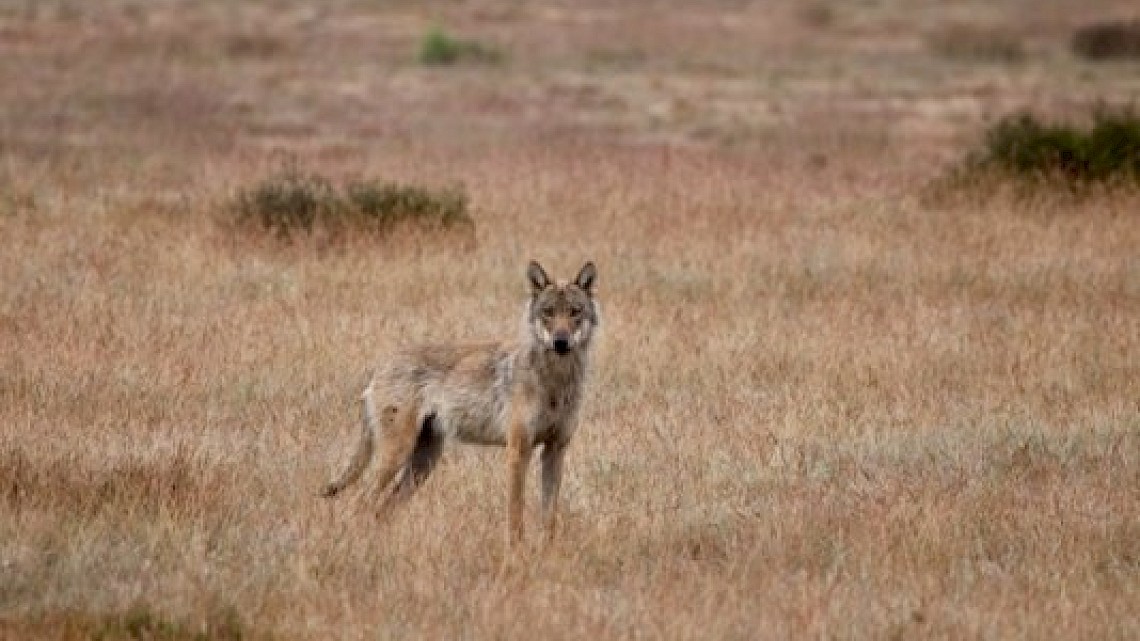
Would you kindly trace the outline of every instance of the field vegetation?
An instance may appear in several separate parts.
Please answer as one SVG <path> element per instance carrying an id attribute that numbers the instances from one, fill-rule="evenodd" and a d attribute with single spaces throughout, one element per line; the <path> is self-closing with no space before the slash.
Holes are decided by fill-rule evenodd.
<path id="1" fill-rule="evenodd" d="M 1030 111 L 1043 122 L 1087 122 L 1096 105 L 1126 105 L 1140 93 L 1140 65 L 1075 55 L 1072 34 L 1093 19 L 1130 20 L 1133 2 L 700 2 L 512 2 L 13 0 L 0 4 L 0 639 L 650 638 L 655 639 L 926 638 L 1134 639 L 1140 636 L 1140 196 L 1134 180 L 1104 181 L 1077 191 L 1051 179 L 947 181 L 1008 115 Z M 387 350 L 411 340 L 488 340 L 517 330 L 530 257 L 566 278 L 587 258 L 597 261 L 604 323 L 582 425 L 567 459 L 561 536 L 514 577 L 500 581 L 506 492 L 500 451 L 454 447 L 416 499 L 387 523 L 373 517 L 379 491 L 368 479 L 334 502 L 316 496 L 351 447 L 365 372 Z M 322 206 L 358 220 L 370 202 L 424 203 L 423 224 L 339 224 L 336 239 L 303 221 Z M 425 33 L 494 46 L 496 64 L 427 64 Z"/>

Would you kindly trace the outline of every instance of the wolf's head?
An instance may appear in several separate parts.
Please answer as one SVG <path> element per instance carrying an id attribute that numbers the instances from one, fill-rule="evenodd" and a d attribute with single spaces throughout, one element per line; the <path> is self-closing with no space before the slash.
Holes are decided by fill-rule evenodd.
<path id="1" fill-rule="evenodd" d="M 542 267 L 532 260 L 527 267 L 527 277 L 531 287 L 531 297 L 527 310 L 527 326 L 531 339 L 545 349 L 560 355 L 565 355 L 587 347 L 594 329 L 598 323 L 598 309 L 594 299 L 594 286 L 596 278 L 596 268 L 592 262 L 587 262 L 580 270 L 573 282 L 566 283 L 552 281 Z"/>

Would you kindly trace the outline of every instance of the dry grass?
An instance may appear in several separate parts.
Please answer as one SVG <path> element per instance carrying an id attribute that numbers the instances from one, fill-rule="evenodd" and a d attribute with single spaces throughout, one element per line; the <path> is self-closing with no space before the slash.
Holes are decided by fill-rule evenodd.
<path id="1" fill-rule="evenodd" d="M 586 638 L 1134 638 L 1140 635 L 1140 195 L 1132 191 L 927 199 L 922 188 L 974 143 L 991 117 L 1024 104 L 1063 115 L 1081 106 L 1074 93 L 1115 103 L 1140 89 L 1135 68 L 1082 66 L 1065 54 L 1068 35 L 1087 11 L 1003 1 L 919 11 L 902 2 L 823 6 L 827 20 L 805 20 L 800 3 L 575 3 L 267 3 L 26 2 L 0 7 L 0 239 L 0 638 Z M 453 448 L 422 494 L 389 524 L 371 518 L 376 489 L 368 485 L 334 503 L 314 498 L 355 433 L 355 397 L 372 358 L 404 340 L 488 338 L 514 329 L 529 256 L 567 273 L 589 256 L 599 264 L 605 329 L 583 425 L 569 457 L 562 537 L 519 578 L 497 583 L 505 502 L 502 458 L 496 451 Z M 278 164 L 282 153 L 339 183 L 368 175 L 410 184 L 464 185 L 477 223 L 477 249 L 456 249 L 424 237 L 319 250 L 236 237 L 217 215 L 222 202 Z M 1018 65 L 971 64 L 932 53 L 925 36 L 971 9 L 1025 45 Z M 509 63 L 428 69 L 415 61 L 419 38 L 434 23 L 505 48 Z M 1129 4 L 1095 2 L 1102 16 Z"/>

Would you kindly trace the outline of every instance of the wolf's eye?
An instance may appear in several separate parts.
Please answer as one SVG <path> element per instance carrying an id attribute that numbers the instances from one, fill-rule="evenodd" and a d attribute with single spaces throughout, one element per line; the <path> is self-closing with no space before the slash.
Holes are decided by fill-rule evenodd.
<path id="1" fill-rule="evenodd" d="M 583 308 L 579 306 L 575 306 L 570 308 L 570 315 L 573 317 L 579 317 L 583 312 Z"/>
<path id="2" fill-rule="evenodd" d="M 541 313 L 545 318 L 550 318 L 554 316 L 555 310 L 553 306 L 545 306 L 541 308 Z"/>

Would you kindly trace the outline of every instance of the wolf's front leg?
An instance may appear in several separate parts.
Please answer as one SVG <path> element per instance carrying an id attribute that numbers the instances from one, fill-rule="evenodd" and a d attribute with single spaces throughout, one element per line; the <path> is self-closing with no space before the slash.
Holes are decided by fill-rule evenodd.
<path id="1" fill-rule="evenodd" d="M 559 495 L 566 447 L 564 443 L 547 442 L 543 446 L 541 457 L 541 492 L 543 523 L 547 542 L 551 541 L 555 536 L 557 521 L 557 506 Z"/>
<path id="2" fill-rule="evenodd" d="M 507 541 L 509 554 L 515 551 L 522 541 L 524 528 L 525 484 L 526 474 L 533 449 L 524 424 L 512 425 L 507 444 L 508 490 Z"/>

